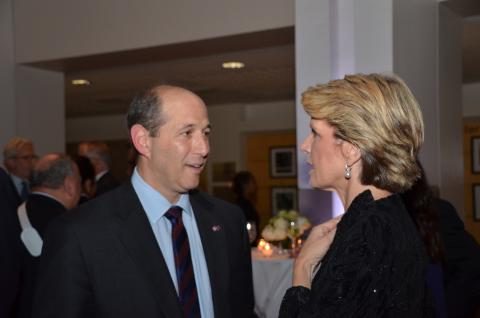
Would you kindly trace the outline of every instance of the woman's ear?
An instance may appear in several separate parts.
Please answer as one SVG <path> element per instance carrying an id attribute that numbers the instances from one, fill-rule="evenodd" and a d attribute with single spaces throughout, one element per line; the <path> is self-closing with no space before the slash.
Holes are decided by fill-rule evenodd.
<path id="1" fill-rule="evenodd" d="M 132 126 L 130 130 L 130 134 L 133 145 L 140 155 L 142 155 L 148 158 L 150 157 L 150 138 L 149 131 L 142 126 L 143 125 L 136 124 Z"/>
<path id="2" fill-rule="evenodd" d="M 353 165 L 361 159 L 361 152 L 359 148 L 353 144 L 347 141 L 343 141 L 342 146 L 342 153 L 345 158 L 347 164 L 351 166 Z"/>

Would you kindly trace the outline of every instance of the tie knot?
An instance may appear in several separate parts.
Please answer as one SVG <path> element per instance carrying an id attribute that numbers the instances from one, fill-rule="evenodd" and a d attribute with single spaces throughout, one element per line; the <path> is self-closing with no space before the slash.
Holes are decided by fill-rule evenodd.
<path id="1" fill-rule="evenodd" d="M 176 222 L 180 217 L 181 219 L 182 208 L 178 206 L 171 206 L 165 213 L 165 215 L 172 223 L 176 223 Z"/>

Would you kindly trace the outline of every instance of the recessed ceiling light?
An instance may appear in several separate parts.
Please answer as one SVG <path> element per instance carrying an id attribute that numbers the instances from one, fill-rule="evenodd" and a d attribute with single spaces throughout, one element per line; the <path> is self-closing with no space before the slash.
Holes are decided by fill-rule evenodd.
<path id="1" fill-rule="evenodd" d="M 231 62 L 226 62 L 222 63 L 222 67 L 226 69 L 240 69 L 245 67 L 245 64 L 241 62 L 235 61 L 229 61 Z"/>
<path id="2" fill-rule="evenodd" d="M 71 85 L 86 86 L 87 86 L 91 84 L 90 81 L 89 81 L 85 79 L 73 79 L 71 83 L 73 84 Z"/>

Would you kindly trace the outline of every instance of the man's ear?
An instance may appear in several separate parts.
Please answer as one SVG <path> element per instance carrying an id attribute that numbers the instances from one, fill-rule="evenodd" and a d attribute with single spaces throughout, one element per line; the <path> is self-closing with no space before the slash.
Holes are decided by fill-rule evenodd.
<path id="1" fill-rule="evenodd" d="M 73 196 L 75 191 L 75 187 L 74 183 L 75 181 L 73 177 L 74 176 L 66 176 L 64 180 L 63 185 L 64 188 L 66 193 L 67 193 L 71 196 Z"/>
<path id="2" fill-rule="evenodd" d="M 146 158 L 150 158 L 150 138 L 149 131 L 139 124 L 136 124 L 131 127 L 130 131 L 130 135 L 133 145 L 140 155 L 142 155 L 146 157 Z"/>
<path id="3" fill-rule="evenodd" d="M 347 141 L 343 141 L 342 144 L 342 153 L 346 160 L 346 163 L 350 165 L 351 166 L 353 165 L 361 159 L 361 152 L 359 148 L 353 144 Z"/>

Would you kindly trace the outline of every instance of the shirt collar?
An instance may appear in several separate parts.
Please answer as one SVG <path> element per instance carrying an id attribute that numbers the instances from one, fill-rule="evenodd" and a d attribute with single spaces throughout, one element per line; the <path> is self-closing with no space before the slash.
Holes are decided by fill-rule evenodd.
<path id="1" fill-rule="evenodd" d="M 106 174 L 107 174 L 109 170 L 104 170 L 106 171 L 103 171 L 99 173 L 95 176 L 95 181 L 98 182 L 98 180 Z"/>
<path id="2" fill-rule="evenodd" d="M 34 191 L 30 194 L 33 194 L 47 197 L 56 201 L 64 207 L 66 208 L 62 202 L 60 201 L 55 197 L 50 194 L 44 192 L 38 191 Z"/>
<path id="3" fill-rule="evenodd" d="M 135 168 L 131 178 L 131 182 L 134 189 L 137 194 L 149 220 L 152 223 L 156 223 L 172 205 L 163 195 L 151 186 L 141 177 L 136 168 Z M 192 209 L 189 200 L 188 194 L 182 194 L 179 199 L 174 205 L 181 207 L 185 212 L 191 215 L 192 213 Z"/>

